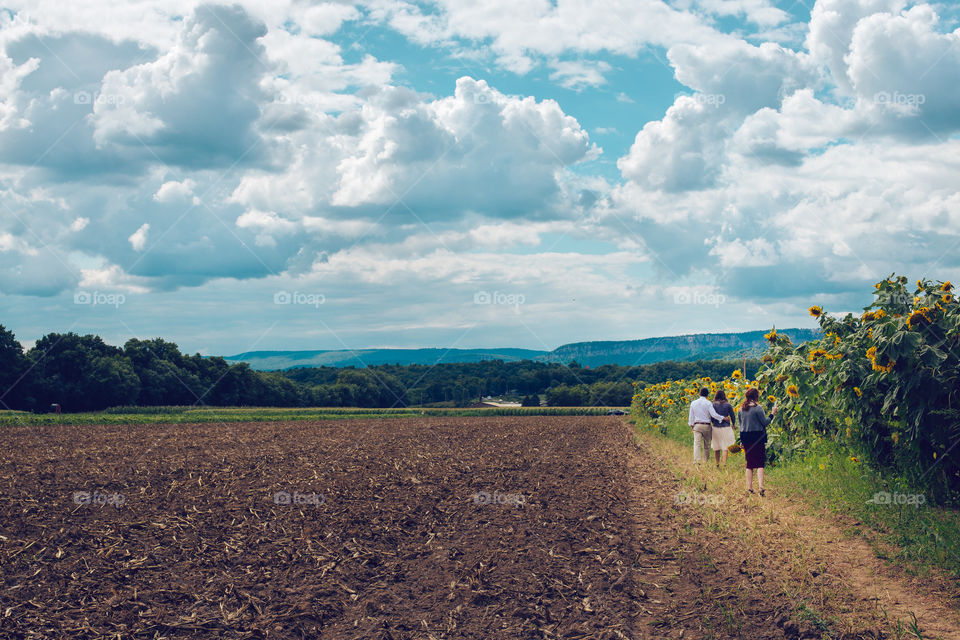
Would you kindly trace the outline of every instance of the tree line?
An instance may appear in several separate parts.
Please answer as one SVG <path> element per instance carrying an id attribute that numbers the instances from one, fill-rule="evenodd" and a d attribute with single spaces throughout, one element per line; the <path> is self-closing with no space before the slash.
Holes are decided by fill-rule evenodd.
<path id="1" fill-rule="evenodd" d="M 734 365 L 723 361 L 665 362 L 634 367 L 610 365 L 591 368 L 578 365 L 528 361 L 506 362 L 502 360 L 430 365 L 380 365 L 363 368 L 314 367 L 274 372 L 253 371 L 246 363 L 230 363 L 222 358 L 183 354 L 175 343 L 160 338 L 128 340 L 123 347 L 108 345 L 99 336 L 52 332 L 38 340 L 34 346 L 25 352 L 13 333 L 0 325 L 0 409 L 43 411 L 58 403 L 65 412 L 93 411 L 115 406 L 169 406 L 173 405 L 307 407 L 397 407 L 443 403 L 453 406 L 466 406 L 485 396 L 517 395 L 531 405 L 543 395 L 550 406 L 629 406 L 635 381 L 642 385 L 697 375 L 725 376 Z M 758 361 L 749 362 L 748 369 L 760 366 Z"/>

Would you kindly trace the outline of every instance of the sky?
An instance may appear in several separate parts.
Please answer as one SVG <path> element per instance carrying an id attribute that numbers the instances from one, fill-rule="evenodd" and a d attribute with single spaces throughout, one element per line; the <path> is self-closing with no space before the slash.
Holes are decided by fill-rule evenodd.
<path id="1" fill-rule="evenodd" d="M 191 353 L 226 355 L 255 350 L 397 347 L 518 347 L 548 349 L 576 341 L 815 326 L 806 309 L 816 303 L 835 313 L 857 312 L 872 301 L 872 284 L 894 272 L 914 278 L 960 279 L 960 5 L 886 0 L 485 0 L 201 3 L 188 0 L 108 1 L 0 0 L 0 321 L 27 347 L 48 332 L 94 333 L 119 346 L 131 338 L 165 337 Z"/>

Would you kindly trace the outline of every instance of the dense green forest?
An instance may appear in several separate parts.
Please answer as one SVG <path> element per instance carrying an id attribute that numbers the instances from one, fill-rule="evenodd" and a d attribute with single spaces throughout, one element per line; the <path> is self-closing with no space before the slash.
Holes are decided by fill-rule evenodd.
<path id="1" fill-rule="evenodd" d="M 549 406 L 629 406 L 635 381 L 644 384 L 704 374 L 722 378 L 735 365 L 727 361 L 668 362 L 631 367 L 608 365 L 591 368 L 576 364 L 494 360 L 474 363 L 449 363 L 434 365 L 381 365 L 359 369 L 324 367 L 294 369 L 282 372 L 257 372 L 244 363 L 231 364 L 222 358 L 182 354 L 176 344 L 157 338 L 148 340 L 130 339 L 122 348 L 106 344 L 99 336 L 50 333 L 25 352 L 13 334 L 0 325 L 0 408 L 45 411 L 55 402 L 66 412 L 91 411 L 116 406 L 163 406 L 174 405 L 306 407 L 397 407 L 438 403 L 465 406 L 484 396 L 516 395 L 527 400 L 543 395 Z M 760 361 L 748 361 L 748 370 L 757 370 Z"/>

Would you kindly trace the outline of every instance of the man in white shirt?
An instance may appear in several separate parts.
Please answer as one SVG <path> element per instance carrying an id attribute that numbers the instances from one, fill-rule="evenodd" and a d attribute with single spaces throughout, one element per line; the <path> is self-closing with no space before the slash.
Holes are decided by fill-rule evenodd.
<path id="1" fill-rule="evenodd" d="M 699 397 L 690 404 L 688 422 L 693 432 L 694 442 L 694 463 L 707 462 L 709 454 L 707 448 L 712 438 L 712 426 L 711 417 L 721 422 L 725 419 L 713 409 L 713 404 L 708 400 L 709 390 L 704 386 L 699 393 Z"/>

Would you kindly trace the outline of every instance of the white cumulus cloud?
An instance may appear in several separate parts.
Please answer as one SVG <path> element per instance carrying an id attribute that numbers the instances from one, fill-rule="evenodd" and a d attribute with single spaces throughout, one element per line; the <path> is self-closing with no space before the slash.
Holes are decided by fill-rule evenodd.
<path id="1" fill-rule="evenodd" d="M 132 248 L 136 251 L 141 251 L 145 248 L 148 234 L 150 227 L 149 223 L 143 223 L 128 239 L 128 240 Z"/>

